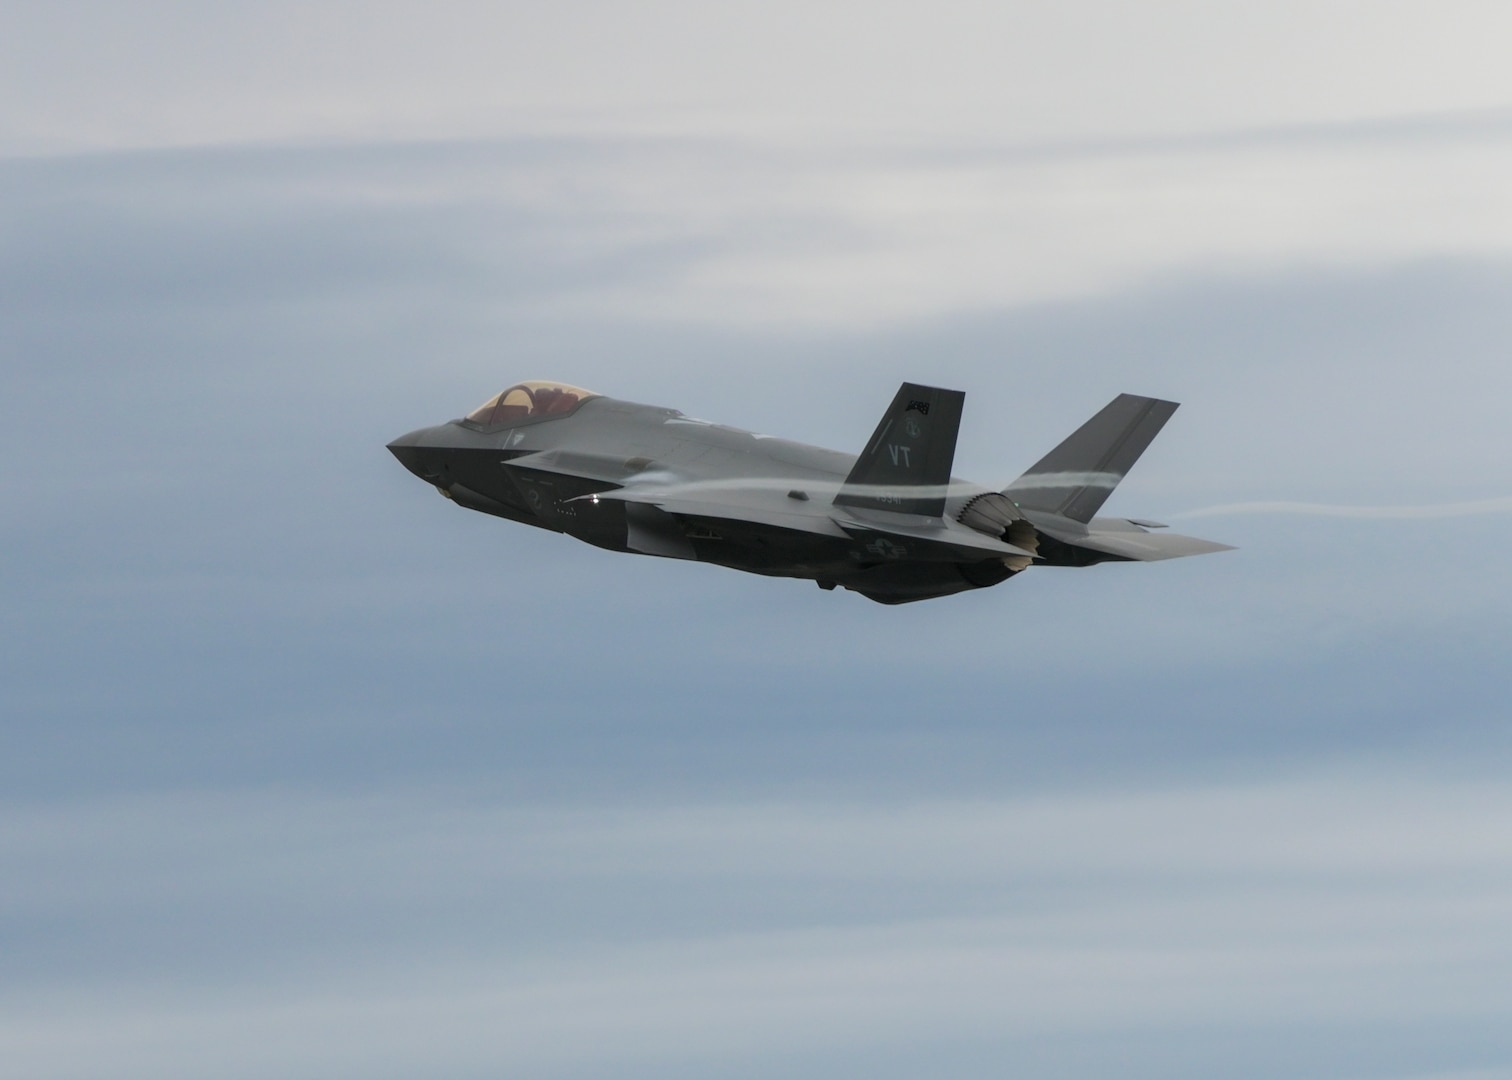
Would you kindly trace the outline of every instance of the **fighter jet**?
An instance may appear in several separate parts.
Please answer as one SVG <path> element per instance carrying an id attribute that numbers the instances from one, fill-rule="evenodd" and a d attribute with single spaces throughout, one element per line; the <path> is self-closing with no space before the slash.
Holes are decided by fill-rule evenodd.
<path id="1" fill-rule="evenodd" d="M 675 409 L 620 400 L 556 382 L 528 381 L 511 386 L 462 418 L 402 435 L 387 446 L 404 466 L 458 506 L 566 534 L 604 549 L 710 563 L 763 575 L 813 580 L 826 591 L 840 586 L 883 604 L 901 604 L 997 585 L 1033 565 L 1084 566 L 1111 561 L 1152 561 L 1224 550 L 1229 546 L 1169 532 L 1153 521 L 1095 516 L 1114 489 L 1177 408 L 1174 402 L 1122 393 L 1010 485 L 998 491 L 951 477 L 965 393 L 904 382 L 858 457 L 695 419 Z"/>

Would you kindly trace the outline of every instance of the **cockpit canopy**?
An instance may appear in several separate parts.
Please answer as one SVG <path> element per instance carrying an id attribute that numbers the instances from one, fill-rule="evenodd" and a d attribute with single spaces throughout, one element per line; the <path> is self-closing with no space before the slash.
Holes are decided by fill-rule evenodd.
<path id="1" fill-rule="evenodd" d="M 518 383 L 501 392 L 467 415 L 466 420 L 487 428 L 518 423 L 525 420 L 565 415 L 575 410 L 583 401 L 600 395 L 570 385 L 538 380 Z"/>

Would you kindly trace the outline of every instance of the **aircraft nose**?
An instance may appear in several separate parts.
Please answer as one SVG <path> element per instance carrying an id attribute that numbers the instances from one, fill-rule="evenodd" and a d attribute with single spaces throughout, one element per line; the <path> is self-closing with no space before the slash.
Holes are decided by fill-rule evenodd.
<path id="1" fill-rule="evenodd" d="M 388 443 L 387 447 L 400 463 L 415 475 L 428 482 L 434 482 L 432 471 L 426 467 L 426 456 L 425 450 L 431 428 L 422 428 L 400 436 Z"/>

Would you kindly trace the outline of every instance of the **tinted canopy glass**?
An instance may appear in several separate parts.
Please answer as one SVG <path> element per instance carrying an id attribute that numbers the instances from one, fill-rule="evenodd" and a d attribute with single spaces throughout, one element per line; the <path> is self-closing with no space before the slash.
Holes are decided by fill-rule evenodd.
<path id="1" fill-rule="evenodd" d="M 540 417 L 564 415 L 573 411 L 585 400 L 599 395 L 580 388 L 555 382 L 537 380 L 518 383 L 501 392 L 467 415 L 466 420 L 487 427 L 509 424 Z"/>

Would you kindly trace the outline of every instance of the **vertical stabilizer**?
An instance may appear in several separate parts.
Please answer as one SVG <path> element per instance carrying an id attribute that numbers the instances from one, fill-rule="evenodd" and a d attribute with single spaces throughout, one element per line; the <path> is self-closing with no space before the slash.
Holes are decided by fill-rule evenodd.
<path id="1" fill-rule="evenodd" d="M 1003 491 L 1020 507 L 1057 514 L 1084 523 L 1090 521 L 1177 408 L 1177 403 L 1122 393 Z"/>
<path id="2" fill-rule="evenodd" d="M 965 393 L 904 382 L 833 502 L 840 505 L 942 517 L 946 491 L 949 484 Z"/>

